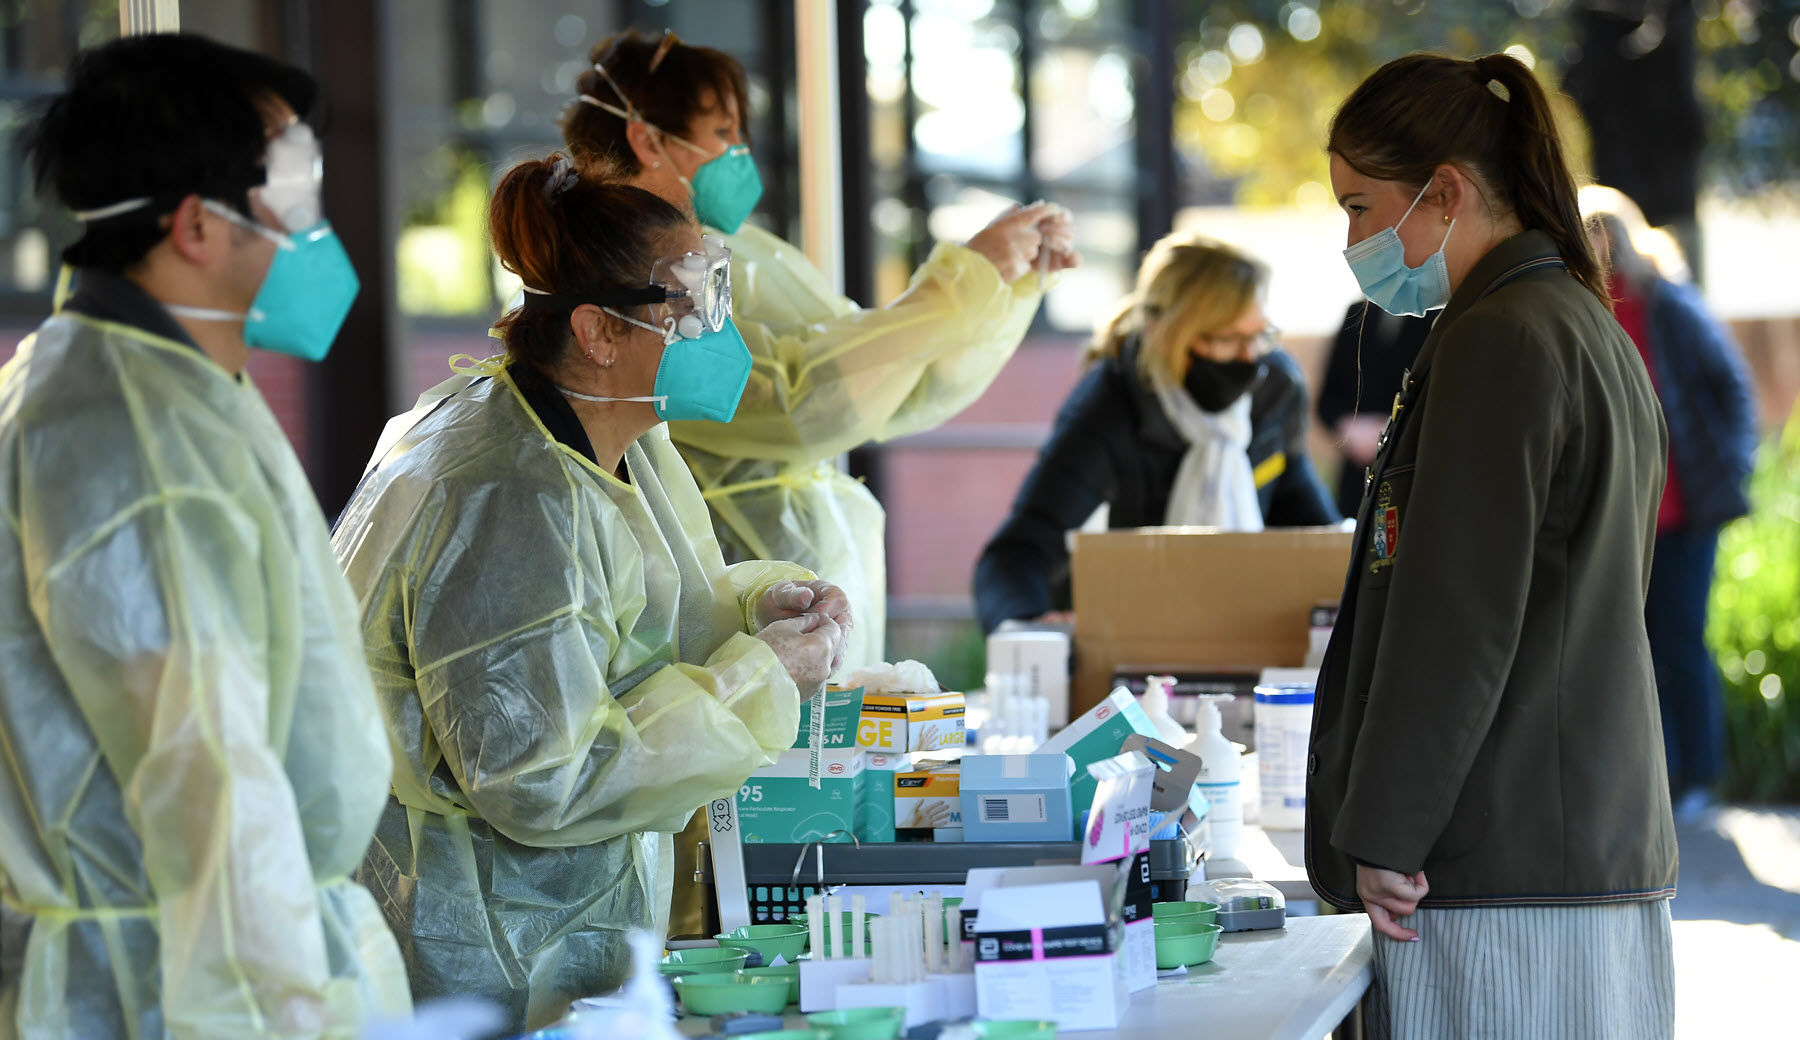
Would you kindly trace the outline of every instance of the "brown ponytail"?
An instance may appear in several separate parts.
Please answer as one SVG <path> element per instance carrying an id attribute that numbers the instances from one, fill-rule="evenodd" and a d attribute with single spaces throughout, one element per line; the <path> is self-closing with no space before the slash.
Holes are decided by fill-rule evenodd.
<path id="1" fill-rule="evenodd" d="M 528 289 L 570 295 L 647 286 L 652 264 L 668 251 L 670 233 L 695 226 L 691 218 L 655 194 L 618 181 L 606 163 L 577 166 L 568 159 L 554 153 L 546 158 L 527 160 L 508 170 L 494 190 L 489 216 L 490 237 L 503 267 L 519 276 Z M 511 359 L 549 374 L 560 363 L 573 338 L 569 322 L 570 308 L 517 307 L 495 323 Z"/>
<path id="2" fill-rule="evenodd" d="M 1489 195 L 1489 203 L 1515 216 L 1523 227 L 1550 235 L 1572 275 L 1611 309 L 1604 275 L 1583 227 L 1575 187 L 1549 99 L 1531 71 L 1509 54 L 1491 54 L 1469 61 L 1428 54 L 1413 54 L 1389 62 L 1362 82 L 1340 108 L 1333 119 L 1327 148 L 1365 176 L 1422 188 L 1441 164 L 1456 164 L 1469 170 Z"/>
<path id="3" fill-rule="evenodd" d="M 635 176 L 641 167 L 627 139 L 627 121 L 611 111 L 581 99 L 583 95 L 622 110 L 635 109 L 646 122 L 666 132 L 686 136 L 692 118 L 710 110 L 703 102 L 710 88 L 713 106 L 730 96 L 737 104 L 740 139 L 748 143 L 749 98 L 746 71 L 736 59 L 721 50 L 689 45 L 670 35 L 649 39 L 633 30 L 602 39 L 590 52 L 589 62 L 601 64 L 626 97 L 622 100 L 611 84 L 590 66 L 577 80 L 578 96 L 565 115 L 562 134 L 571 155 L 583 163 L 600 157 L 616 163 L 625 176 Z"/>

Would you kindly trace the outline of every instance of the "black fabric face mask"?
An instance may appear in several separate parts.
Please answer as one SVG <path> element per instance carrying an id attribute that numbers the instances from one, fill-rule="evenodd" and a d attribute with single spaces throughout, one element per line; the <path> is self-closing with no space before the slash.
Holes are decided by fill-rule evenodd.
<path id="1" fill-rule="evenodd" d="M 1262 371 L 1261 362 L 1245 361 L 1219 362 L 1193 356 L 1190 361 L 1184 384 L 1185 389 L 1203 411 L 1218 412 L 1224 410 L 1250 389 Z"/>

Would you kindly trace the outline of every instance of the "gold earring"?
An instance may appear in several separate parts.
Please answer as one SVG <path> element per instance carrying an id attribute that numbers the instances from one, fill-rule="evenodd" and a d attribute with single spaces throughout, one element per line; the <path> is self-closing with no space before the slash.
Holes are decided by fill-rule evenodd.
<path id="1" fill-rule="evenodd" d="M 610 356 L 600 363 L 601 367 L 611 368 L 614 365 L 616 358 Z"/>

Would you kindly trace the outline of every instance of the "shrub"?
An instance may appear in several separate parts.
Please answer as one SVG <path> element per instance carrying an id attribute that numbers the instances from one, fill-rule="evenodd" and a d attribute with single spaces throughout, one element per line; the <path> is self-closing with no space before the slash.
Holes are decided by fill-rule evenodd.
<path id="1" fill-rule="evenodd" d="M 1750 489 L 1753 513 L 1722 530 L 1708 624 L 1708 640 L 1724 676 L 1727 759 L 1722 795 L 1731 800 L 1800 802 L 1800 614 L 1800 411 L 1797 407 L 1781 436 L 1771 439 L 1760 452 Z"/>

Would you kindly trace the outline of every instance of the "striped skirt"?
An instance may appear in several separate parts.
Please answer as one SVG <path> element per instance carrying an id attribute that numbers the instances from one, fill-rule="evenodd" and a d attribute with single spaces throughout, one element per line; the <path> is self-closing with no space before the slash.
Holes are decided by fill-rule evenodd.
<path id="1" fill-rule="evenodd" d="M 1421 935 L 1415 944 L 1374 935 L 1374 980 L 1365 1007 L 1367 1031 L 1372 1040 L 1436 1040 L 1448 1038 L 1559 1040 L 1649 1040 L 1673 1037 L 1674 975 L 1669 902 L 1662 901 L 1573 906 L 1466 909 L 1422 909 L 1399 922 Z"/>

